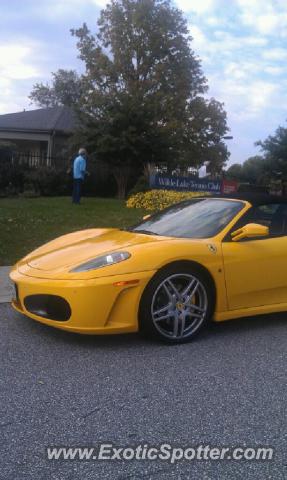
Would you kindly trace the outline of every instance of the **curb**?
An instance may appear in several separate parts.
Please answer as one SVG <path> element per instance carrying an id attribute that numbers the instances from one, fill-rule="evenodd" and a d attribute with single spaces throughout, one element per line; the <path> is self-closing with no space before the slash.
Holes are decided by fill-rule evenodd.
<path id="1" fill-rule="evenodd" d="M 9 278 L 9 273 L 11 269 L 11 266 L 2 266 L 4 267 L 0 267 L 0 304 L 3 303 L 10 303 L 12 298 L 13 292 L 13 285 Z"/>

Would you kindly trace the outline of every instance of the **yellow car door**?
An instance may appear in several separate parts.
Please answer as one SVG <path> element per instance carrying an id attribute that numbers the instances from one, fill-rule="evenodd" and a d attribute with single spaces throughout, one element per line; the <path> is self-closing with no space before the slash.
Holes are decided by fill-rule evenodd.
<path id="1" fill-rule="evenodd" d="M 287 236 L 282 237 L 261 239 L 241 242 L 223 242 L 222 247 L 223 254 L 228 305 L 230 310 L 282 303 L 287 303 Z"/>
<path id="2" fill-rule="evenodd" d="M 222 243 L 222 248 L 228 304 L 230 310 L 277 304 L 287 303 L 287 206 L 275 205 L 264 205 L 250 210 L 239 220 L 240 226 L 252 222 L 269 227 L 269 236 L 265 238 L 247 238 L 237 241 L 232 241 L 232 232 L 236 231 L 238 225 L 234 226 Z"/>

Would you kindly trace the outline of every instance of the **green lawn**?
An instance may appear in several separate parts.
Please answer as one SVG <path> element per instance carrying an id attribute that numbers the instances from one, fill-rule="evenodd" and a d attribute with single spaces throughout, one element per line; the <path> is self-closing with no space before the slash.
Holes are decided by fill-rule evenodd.
<path id="1" fill-rule="evenodd" d="M 38 246 L 60 235 L 81 229 L 96 227 L 123 227 L 135 223 L 143 216 L 145 211 L 125 208 L 125 202 L 113 199 L 91 198 L 84 198 L 81 205 L 72 205 L 70 198 L 60 197 L 46 198 L 42 197 L 33 199 L 20 198 L 6 199 L 0 199 L 0 265 L 10 265 Z"/>

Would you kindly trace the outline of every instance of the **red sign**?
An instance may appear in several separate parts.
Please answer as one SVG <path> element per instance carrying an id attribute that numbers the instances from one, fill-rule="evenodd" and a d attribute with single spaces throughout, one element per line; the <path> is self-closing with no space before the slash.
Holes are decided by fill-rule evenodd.
<path id="1" fill-rule="evenodd" d="M 224 180 L 222 182 L 221 189 L 221 193 L 224 194 L 229 194 L 237 192 L 238 184 L 236 181 Z"/>

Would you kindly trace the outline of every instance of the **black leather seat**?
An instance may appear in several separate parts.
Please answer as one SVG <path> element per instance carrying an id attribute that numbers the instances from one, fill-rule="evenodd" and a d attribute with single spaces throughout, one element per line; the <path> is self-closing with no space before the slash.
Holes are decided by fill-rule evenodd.
<path id="1" fill-rule="evenodd" d="M 272 236 L 285 235 L 287 234 L 287 206 L 285 205 L 281 205 L 276 212 L 272 217 L 271 223 L 269 229 L 270 235 Z"/>

